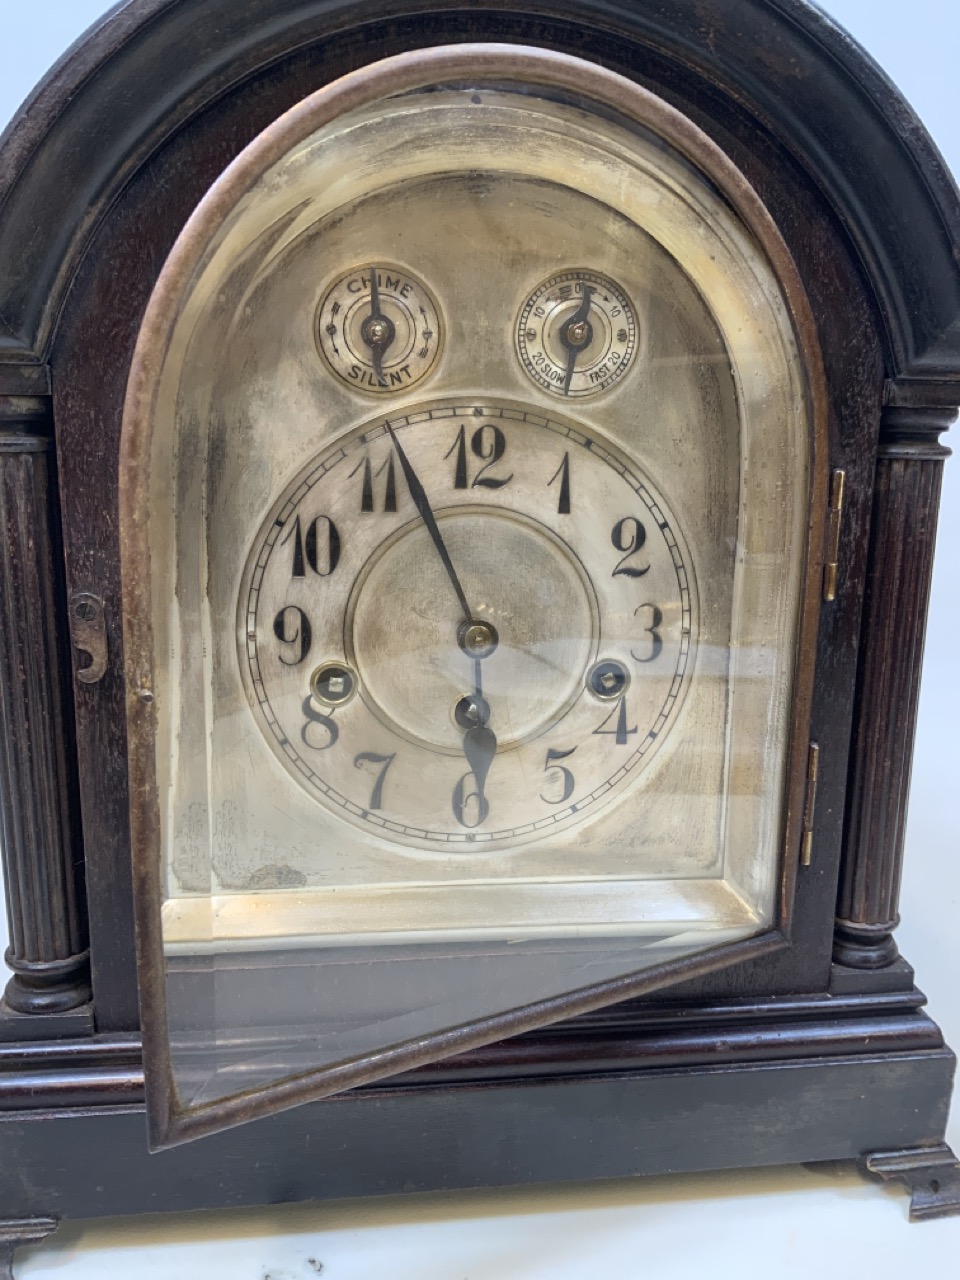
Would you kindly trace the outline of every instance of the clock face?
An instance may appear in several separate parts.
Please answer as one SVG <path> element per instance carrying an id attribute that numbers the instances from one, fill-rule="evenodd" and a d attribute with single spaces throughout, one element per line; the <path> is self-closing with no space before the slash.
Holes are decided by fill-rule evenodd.
<path id="1" fill-rule="evenodd" d="M 662 104 L 585 63 L 498 48 L 424 53 L 323 93 L 275 123 L 212 189 L 167 265 L 144 324 L 125 419 L 125 598 L 131 734 L 146 874 L 156 877 L 176 1087 L 199 1105 L 290 1073 L 361 1061 L 516 1009 L 681 961 L 769 931 L 783 902 L 783 864 L 796 806 L 794 722 L 807 703 L 797 664 L 810 579 L 811 376 L 794 331 L 793 267 L 754 197 L 708 141 Z M 213 1045 L 193 1053 L 206 1025 Z"/>
<path id="2" fill-rule="evenodd" d="M 508 847 L 574 828 L 617 799 L 654 756 L 677 719 L 689 681 L 697 627 L 695 579 L 678 520 L 649 477 L 597 433 L 572 420 L 553 418 L 527 406 L 487 401 L 432 405 L 371 421 L 311 459 L 284 492 L 255 537 L 240 597 L 240 659 L 256 718 L 281 763 L 324 809 L 393 843 L 468 855 L 478 847 Z"/>

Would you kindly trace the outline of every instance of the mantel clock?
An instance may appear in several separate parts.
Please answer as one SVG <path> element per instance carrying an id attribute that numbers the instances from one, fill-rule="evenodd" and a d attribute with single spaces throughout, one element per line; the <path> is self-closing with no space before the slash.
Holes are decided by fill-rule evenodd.
<path id="1" fill-rule="evenodd" d="M 954 1063 L 892 938 L 944 431 L 960 402 L 960 200 L 930 141 L 862 50 L 800 0 L 657 6 L 546 0 L 527 13 L 497 3 L 452 5 L 136 0 L 115 10 L 50 73 L 5 139 L 0 207 L 0 505 L 0 775 L 13 975 L 0 1012 L 4 1241 L 38 1239 L 62 1217 L 822 1159 L 850 1159 L 911 1184 L 917 1217 L 960 1208 L 960 1172 L 943 1138 Z"/>

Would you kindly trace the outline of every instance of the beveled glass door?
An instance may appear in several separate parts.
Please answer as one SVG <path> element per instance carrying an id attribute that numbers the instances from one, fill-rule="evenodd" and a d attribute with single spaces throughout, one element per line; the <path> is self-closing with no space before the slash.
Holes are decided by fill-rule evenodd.
<path id="1" fill-rule="evenodd" d="M 167 1145 L 664 985 L 785 943 L 800 834 L 825 488 L 821 373 L 802 288 L 773 223 L 744 179 L 696 126 L 639 87 L 575 58 L 506 46 L 463 46 L 389 59 L 325 88 L 269 127 L 211 188 L 167 261 L 145 318 L 128 390 L 121 469 L 125 636 L 144 1031 L 153 1144 Z"/>

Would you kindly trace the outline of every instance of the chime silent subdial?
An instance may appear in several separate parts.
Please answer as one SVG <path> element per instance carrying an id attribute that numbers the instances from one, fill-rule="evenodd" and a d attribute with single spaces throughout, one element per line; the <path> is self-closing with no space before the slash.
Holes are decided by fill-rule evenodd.
<path id="1" fill-rule="evenodd" d="M 353 389 L 375 395 L 400 394 L 424 380 L 435 367 L 443 343 L 439 308 L 424 283 L 407 272 L 378 263 L 355 268 L 337 279 L 326 291 L 317 314 L 317 341 L 322 354 L 333 373 Z"/>

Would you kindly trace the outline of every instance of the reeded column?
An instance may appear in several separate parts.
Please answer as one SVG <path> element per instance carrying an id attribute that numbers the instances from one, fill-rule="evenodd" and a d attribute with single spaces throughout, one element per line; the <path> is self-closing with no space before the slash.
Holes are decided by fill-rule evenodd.
<path id="1" fill-rule="evenodd" d="M 853 740 L 853 754 L 834 948 L 834 961 L 857 968 L 878 970 L 899 957 L 893 933 L 897 925 L 904 837 L 919 690 L 919 681 L 929 599 L 943 463 L 949 452 L 938 440 L 956 417 L 955 409 L 889 407 L 884 411 L 876 471 L 869 560 L 861 638 Z"/>
<path id="2" fill-rule="evenodd" d="M 68 650 L 59 587 L 56 498 L 52 473 L 49 403 L 44 397 L 0 396 L 0 829 L 10 942 L 5 959 L 14 972 L 3 997 L 8 1008 L 21 1013 L 49 1013 L 70 1010 L 90 1000 L 89 970 L 78 831 L 74 823 Z"/>

